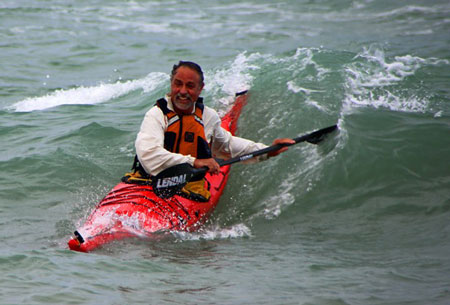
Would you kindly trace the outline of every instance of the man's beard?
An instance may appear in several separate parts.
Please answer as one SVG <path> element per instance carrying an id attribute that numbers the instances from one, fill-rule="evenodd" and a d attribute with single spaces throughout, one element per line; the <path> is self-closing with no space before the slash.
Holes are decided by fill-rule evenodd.
<path id="1" fill-rule="evenodd" d="M 193 98 L 188 94 L 181 95 L 179 92 L 175 97 L 173 101 L 174 106 L 180 110 L 183 111 L 189 110 L 193 105 Z"/>

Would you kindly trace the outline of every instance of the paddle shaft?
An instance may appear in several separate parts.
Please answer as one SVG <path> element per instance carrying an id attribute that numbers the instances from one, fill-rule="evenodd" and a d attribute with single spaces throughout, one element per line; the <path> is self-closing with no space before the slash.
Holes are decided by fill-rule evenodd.
<path id="1" fill-rule="evenodd" d="M 322 136 L 333 131 L 337 128 L 337 125 L 333 125 L 302 136 L 297 137 L 293 139 L 296 142 L 292 144 L 278 144 L 270 146 L 269 147 L 246 154 L 225 160 L 220 159 L 216 160 L 221 167 L 227 165 L 243 161 L 281 149 L 282 147 L 294 145 L 306 141 L 311 143 L 316 144 L 320 141 Z"/>
<path id="2" fill-rule="evenodd" d="M 207 172 L 209 167 L 195 168 L 186 163 L 183 163 L 169 168 L 159 173 L 156 177 L 152 178 L 152 184 L 154 192 L 159 196 L 163 198 L 168 198 L 172 196 L 191 180 L 200 180 Z M 282 147 L 289 146 L 306 141 L 313 144 L 317 144 L 321 141 L 325 135 L 337 129 L 337 124 L 293 139 L 296 142 L 292 144 L 279 144 L 270 146 L 266 148 L 226 160 L 216 159 L 216 160 L 221 167 L 227 165 L 243 161 L 281 149 Z"/>

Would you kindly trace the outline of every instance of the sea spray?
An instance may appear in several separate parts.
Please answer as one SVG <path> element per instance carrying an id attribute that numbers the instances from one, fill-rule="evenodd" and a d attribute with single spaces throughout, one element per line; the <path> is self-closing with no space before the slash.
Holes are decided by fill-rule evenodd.
<path id="1" fill-rule="evenodd" d="M 25 99 L 14 104 L 9 108 L 18 112 L 27 112 L 46 109 L 62 105 L 93 105 L 106 102 L 122 96 L 139 89 L 143 90 L 144 93 L 152 91 L 168 81 L 168 75 L 163 73 L 150 73 L 146 78 L 122 82 L 119 81 L 113 84 L 101 84 L 97 86 L 87 87 L 79 87 L 65 90 L 63 89 L 57 90 L 47 95 L 40 97 L 34 97 Z"/>

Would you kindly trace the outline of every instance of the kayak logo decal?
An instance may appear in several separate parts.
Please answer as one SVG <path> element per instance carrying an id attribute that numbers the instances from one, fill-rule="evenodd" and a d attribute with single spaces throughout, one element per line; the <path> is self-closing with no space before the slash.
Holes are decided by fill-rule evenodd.
<path id="1" fill-rule="evenodd" d="M 186 183 L 187 181 L 187 175 L 185 174 L 184 174 L 176 176 L 163 178 L 157 180 L 156 188 L 165 188 L 175 186 Z"/>

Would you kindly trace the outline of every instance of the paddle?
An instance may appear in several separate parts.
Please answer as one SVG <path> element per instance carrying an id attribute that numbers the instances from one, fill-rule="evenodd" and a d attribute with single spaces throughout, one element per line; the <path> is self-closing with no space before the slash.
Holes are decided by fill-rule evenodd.
<path id="1" fill-rule="evenodd" d="M 153 190 L 158 197 L 167 198 L 172 197 L 175 193 L 179 191 L 191 180 L 201 179 L 209 169 L 205 167 L 201 168 L 195 168 L 186 163 L 184 163 L 169 168 L 163 171 L 153 178 L 152 181 Z M 307 142 L 313 144 L 317 144 L 321 142 L 327 134 L 331 133 L 337 129 L 337 125 L 333 125 L 293 139 L 296 143 L 292 144 L 281 144 L 273 145 L 263 149 L 226 160 L 216 159 L 220 167 L 243 161 L 265 154 L 276 151 L 285 146 L 289 146 L 303 142 Z"/>

